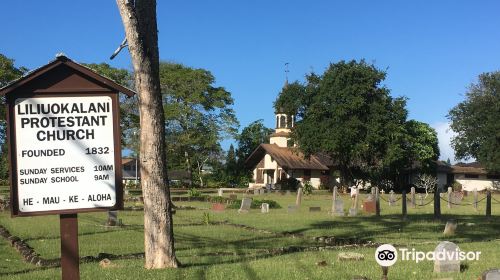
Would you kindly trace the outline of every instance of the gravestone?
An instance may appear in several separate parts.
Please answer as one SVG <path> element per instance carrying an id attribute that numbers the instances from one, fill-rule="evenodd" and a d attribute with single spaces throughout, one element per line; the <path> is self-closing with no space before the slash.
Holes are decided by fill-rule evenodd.
<path id="1" fill-rule="evenodd" d="M 419 202 L 419 206 L 423 206 L 424 204 L 424 196 L 423 194 L 419 194 L 418 196 Z"/>
<path id="2" fill-rule="evenodd" d="M 417 207 L 416 206 L 415 191 L 415 187 L 411 187 L 411 192 L 410 197 L 411 201 L 410 203 L 413 208 Z"/>
<path id="3" fill-rule="evenodd" d="M 299 207 L 301 206 L 302 196 L 302 188 L 298 188 L 297 191 L 296 202 L 296 206 Z"/>
<path id="4" fill-rule="evenodd" d="M 500 269 L 496 268 L 498 269 L 493 269 L 483 272 L 481 280 L 500 280 Z"/>
<path id="5" fill-rule="evenodd" d="M 238 213 L 248 213 L 250 209 L 252 201 L 252 199 L 250 198 L 243 198 L 241 203 L 240 210 L 239 208 Z"/>
<path id="6" fill-rule="evenodd" d="M 447 236 L 452 235 L 454 235 L 457 227 L 457 221 L 455 220 L 448 220 L 446 223 L 445 228 L 443 234 Z"/>
<path id="7" fill-rule="evenodd" d="M 221 197 L 223 196 L 223 190 L 224 189 L 220 188 L 218 190 L 218 196 Z"/>
<path id="8" fill-rule="evenodd" d="M 265 190 L 266 189 L 262 188 L 258 191 L 260 191 L 260 195 L 264 195 L 265 194 Z"/>
<path id="9" fill-rule="evenodd" d="M 269 213 L 269 204 L 267 203 L 262 203 L 261 206 L 261 213 Z"/>
<path id="10" fill-rule="evenodd" d="M 108 216 L 107 225 L 110 226 L 114 226 L 118 225 L 118 220 L 117 215 L 118 217 L 118 211 L 108 211 Z"/>
<path id="11" fill-rule="evenodd" d="M 390 191 L 389 202 L 389 206 L 394 206 L 396 201 L 395 197 L 394 192 L 393 190 Z"/>
<path id="12" fill-rule="evenodd" d="M 237 199 L 237 195 L 235 194 L 230 194 L 229 197 L 231 200 L 236 200 Z"/>
<path id="13" fill-rule="evenodd" d="M 221 203 L 214 203 L 213 205 L 212 203 L 212 208 L 211 208 L 212 210 L 217 212 L 221 212 L 225 210 L 225 205 Z"/>
<path id="14" fill-rule="evenodd" d="M 353 204 L 352 204 L 350 209 L 349 210 L 349 216 L 356 216 L 358 211 L 358 204 L 359 192 L 359 188 L 356 188 L 356 196 L 355 194 L 354 199 Z"/>
<path id="15" fill-rule="evenodd" d="M 259 189 L 255 189 L 253 190 L 254 194 L 255 195 L 259 195 L 260 193 Z"/>
<path id="16" fill-rule="evenodd" d="M 375 213 L 376 211 L 376 202 L 374 198 L 373 194 L 369 194 L 367 198 L 363 203 L 363 210 L 368 213 Z M 375 190 L 375 188 L 371 188 L 374 190 Z"/>
<path id="17" fill-rule="evenodd" d="M 321 212 L 321 207 L 313 206 L 314 207 L 309 207 L 309 212 Z"/>
<path id="18" fill-rule="evenodd" d="M 335 216 L 344 216 L 344 207 L 343 202 L 341 198 L 338 194 L 338 187 L 334 187 L 333 191 L 332 204 L 331 214 Z"/>
<path id="19" fill-rule="evenodd" d="M 291 194 L 290 190 L 286 190 L 286 195 L 291 195 Z"/>
<path id="20" fill-rule="evenodd" d="M 459 247 L 455 244 L 451 242 L 447 241 L 443 241 L 437 245 L 434 251 L 434 258 L 435 256 L 434 265 L 434 272 L 460 272 L 460 263 L 459 256 L 458 251 L 459 253 Z"/>
<path id="21" fill-rule="evenodd" d="M 289 205 L 287 209 L 287 212 L 290 213 L 295 213 L 297 210 L 297 206 L 295 205 Z"/>
<path id="22" fill-rule="evenodd" d="M 461 203 L 463 198 L 463 194 L 460 192 L 452 192 L 451 195 L 451 200 L 452 204 L 459 204 Z"/>

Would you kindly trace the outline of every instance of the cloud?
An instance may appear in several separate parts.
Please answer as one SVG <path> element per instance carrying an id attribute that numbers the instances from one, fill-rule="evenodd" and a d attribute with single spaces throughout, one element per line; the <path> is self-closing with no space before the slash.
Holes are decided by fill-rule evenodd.
<path id="1" fill-rule="evenodd" d="M 440 159 L 445 161 L 449 158 L 453 165 L 455 162 L 456 164 L 454 151 L 451 145 L 451 140 L 456 134 L 450 127 L 448 122 L 437 122 L 430 125 L 436 130 L 439 143 L 440 155 Z"/>

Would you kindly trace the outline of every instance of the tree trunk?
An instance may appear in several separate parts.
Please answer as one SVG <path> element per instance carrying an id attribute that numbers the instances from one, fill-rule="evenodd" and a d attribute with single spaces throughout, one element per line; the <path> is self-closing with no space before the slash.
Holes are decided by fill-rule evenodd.
<path id="1" fill-rule="evenodd" d="M 146 269 L 158 268 L 175 267 L 179 265 L 175 255 L 171 205 L 166 168 L 166 162 L 164 116 L 159 79 L 159 58 L 156 15 L 156 0 L 131 1 L 125 0 L 116 0 L 124 26 L 129 50 L 134 68 L 136 88 L 139 94 L 140 125 L 141 129 L 140 138 L 140 159 L 141 181 L 144 199 L 145 266 Z"/>

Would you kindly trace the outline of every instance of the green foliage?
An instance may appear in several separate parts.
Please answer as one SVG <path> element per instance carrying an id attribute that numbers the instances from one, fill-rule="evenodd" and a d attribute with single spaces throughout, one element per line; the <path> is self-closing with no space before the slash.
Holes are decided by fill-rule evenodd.
<path id="1" fill-rule="evenodd" d="M 196 175 L 202 186 L 204 177 L 201 171 L 204 165 L 215 165 L 223 160 L 223 154 L 219 142 L 224 139 L 230 137 L 235 137 L 239 125 L 232 107 L 233 101 L 231 94 L 222 87 L 215 87 L 215 78 L 209 71 L 202 69 L 196 69 L 179 64 L 166 62 L 160 62 L 160 79 L 164 104 L 167 152 L 169 168 L 174 169 L 186 169 Z"/>
<path id="2" fill-rule="evenodd" d="M 192 189 L 189 189 L 187 193 L 189 197 L 201 197 L 202 195 L 202 193 L 198 190 L 194 188 L 190 188 Z"/>
<path id="3" fill-rule="evenodd" d="M 289 190 L 293 191 L 297 190 L 298 187 L 300 183 L 298 180 L 292 177 L 288 178 L 286 178 L 282 179 L 279 183 L 281 185 L 281 189 L 284 190 Z"/>
<path id="4" fill-rule="evenodd" d="M 341 183 L 345 186 L 354 179 L 369 179 L 373 182 L 389 179 L 393 180 L 415 161 L 419 161 L 424 166 L 432 159 L 437 159 L 438 155 L 436 133 L 428 125 L 414 121 L 407 122 L 406 98 L 391 98 L 389 89 L 382 85 L 387 73 L 362 60 L 347 62 L 343 61 L 333 64 L 320 76 L 313 73 L 308 74 L 306 83 L 302 85 L 296 82 L 284 88 L 275 103 L 275 110 L 281 109 L 296 115 L 296 123 L 291 137 L 306 156 L 318 153 L 325 153 L 335 160 L 340 172 Z"/>
<path id="5" fill-rule="evenodd" d="M 6 121 L 5 117 L 6 115 L 5 96 L 1 96 L 0 99 L 1 104 L 0 109 L 0 179 L 7 180 L 9 176 L 8 163 L 8 149 L 6 141 Z M 0 88 L 6 85 L 10 82 L 21 77 L 28 70 L 23 67 L 15 67 L 13 59 L 9 59 L 4 55 L 0 53 Z"/>
<path id="6" fill-rule="evenodd" d="M 248 175 L 248 170 L 244 167 L 244 162 L 259 145 L 265 143 L 269 143 L 269 137 L 273 131 L 273 130 L 264 126 L 262 118 L 251 123 L 243 129 L 241 133 L 236 138 L 238 144 L 237 155 L 237 165 L 241 175 Z"/>
<path id="7" fill-rule="evenodd" d="M 474 158 L 486 167 L 486 169 L 492 172 L 500 172 L 500 76 L 500 71 L 480 74 L 478 83 L 470 85 L 466 94 L 466 99 L 451 109 L 448 115 L 451 129 L 457 133 L 453 138 L 451 143 L 455 151 L 456 159 L 467 159 Z"/>
<path id="8" fill-rule="evenodd" d="M 203 224 L 208 225 L 209 225 L 211 221 L 210 218 L 210 213 L 206 212 L 204 212 L 203 215 Z"/>
<path id="9" fill-rule="evenodd" d="M 306 181 L 304 183 L 303 182 L 302 191 L 304 195 L 308 195 L 312 194 L 313 190 L 313 187 L 311 183 L 309 182 L 311 181 Z"/>
<path id="10" fill-rule="evenodd" d="M 461 191 L 462 189 L 462 184 L 455 180 L 451 185 L 453 191 Z"/>

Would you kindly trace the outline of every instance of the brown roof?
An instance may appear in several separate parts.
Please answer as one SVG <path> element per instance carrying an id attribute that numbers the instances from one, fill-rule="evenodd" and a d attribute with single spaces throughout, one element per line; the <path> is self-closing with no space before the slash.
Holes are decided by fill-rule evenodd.
<path id="1" fill-rule="evenodd" d="M 98 74 L 89 68 L 75 62 L 63 55 L 58 55 L 56 59 L 41 67 L 29 72 L 21 78 L 13 81 L 2 88 L 0 88 L 0 95 L 5 95 L 19 88 L 28 86 L 30 83 L 38 82 L 38 91 L 42 92 L 44 88 L 49 88 L 54 86 L 61 79 L 68 75 L 73 75 L 75 72 L 82 76 L 87 80 L 91 80 L 100 87 L 94 88 L 78 88 L 79 84 L 64 84 L 56 86 L 60 91 L 83 92 L 88 92 L 92 90 L 97 91 L 103 91 L 107 90 L 116 91 L 123 93 L 130 97 L 136 94 L 135 92 L 115 82 L 108 78 Z M 57 72 L 56 80 L 45 80 L 47 72 Z M 81 82 L 78 76 L 73 81 L 77 80 Z M 68 67 L 73 72 L 67 71 Z"/>
<path id="2" fill-rule="evenodd" d="M 477 162 L 472 162 L 474 163 L 456 163 L 458 164 L 452 166 L 452 172 L 455 174 L 471 174 L 484 175 L 489 173 L 483 168 L 481 164 Z"/>
<path id="3" fill-rule="evenodd" d="M 313 155 L 308 159 L 305 158 L 303 154 L 296 149 L 292 148 L 280 147 L 275 144 L 260 144 L 245 162 L 248 167 L 254 167 L 261 161 L 265 154 L 269 154 L 280 166 L 286 169 L 300 169 L 323 170 L 328 170 L 332 162 L 330 158 L 325 155 Z"/>

